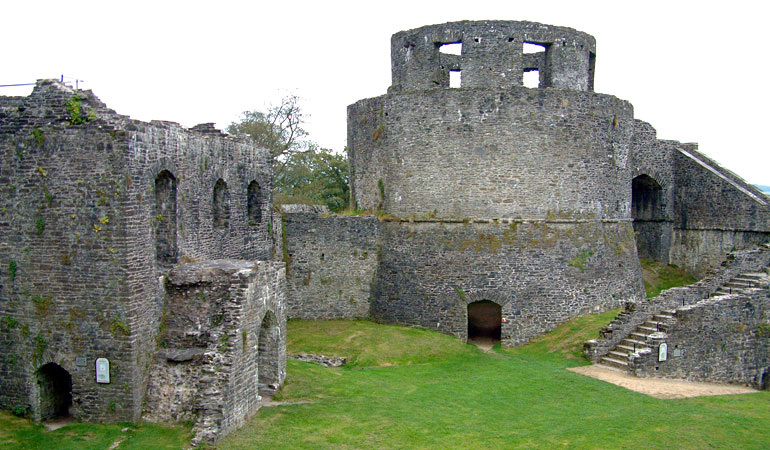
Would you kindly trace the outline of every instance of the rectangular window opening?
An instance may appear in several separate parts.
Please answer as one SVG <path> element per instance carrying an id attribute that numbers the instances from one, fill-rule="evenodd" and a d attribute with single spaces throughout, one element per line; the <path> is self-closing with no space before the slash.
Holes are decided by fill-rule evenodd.
<path id="1" fill-rule="evenodd" d="M 540 74 L 539 70 L 535 69 L 525 69 L 523 76 L 523 85 L 528 88 L 540 88 Z"/>
<path id="2" fill-rule="evenodd" d="M 460 88 L 461 86 L 461 71 L 457 70 L 453 70 L 449 72 L 449 87 L 452 88 Z"/>
<path id="3" fill-rule="evenodd" d="M 457 55 L 461 55 L 462 46 L 462 42 L 454 42 L 456 43 L 451 43 L 439 44 L 439 52 L 445 54 Z"/>
<path id="4" fill-rule="evenodd" d="M 524 42 L 523 45 L 523 53 L 525 54 L 529 54 L 542 52 L 546 50 L 546 46 L 545 45 L 529 42 Z"/>

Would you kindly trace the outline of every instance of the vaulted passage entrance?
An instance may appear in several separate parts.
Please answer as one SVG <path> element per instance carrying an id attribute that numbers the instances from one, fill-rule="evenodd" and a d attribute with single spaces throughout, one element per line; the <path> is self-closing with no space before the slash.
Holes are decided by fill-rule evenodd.
<path id="1" fill-rule="evenodd" d="M 484 341 L 498 343 L 501 339 L 501 306 L 494 302 L 486 300 L 475 302 L 468 304 L 468 341 Z"/>
<path id="2" fill-rule="evenodd" d="M 633 225 L 637 240 L 637 247 L 638 255 L 642 258 L 646 258 L 668 263 L 667 254 L 668 250 L 665 235 L 667 224 L 665 220 L 665 204 L 662 186 L 654 179 L 647 175 L 639 175 L 632 180 L 632 209 Z"/>
<path id="3" fill-rule="evenodd" d="M 40 368 L 36 374 L 39 396 L 39 403 L 40 419 L 45 420 L 57 417 L 66 417 L 69 413 L 69 409 L 72 403 L 72 379 L 70 374 L 60 366 L 54 363 L 48 363 Z"/>

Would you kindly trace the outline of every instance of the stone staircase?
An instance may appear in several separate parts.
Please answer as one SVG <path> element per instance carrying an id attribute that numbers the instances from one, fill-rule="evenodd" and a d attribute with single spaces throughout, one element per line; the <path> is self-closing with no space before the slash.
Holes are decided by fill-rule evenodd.
<path id="1" fill-rule="evenodd" d="M 661 310 L 636 328 L 601 359 L 599 364 L 607 367 L 624 371 L 628 371 L 629 361 L 636 352 L 652 349 L 648 344 L 648 339 L 655 332 L 666 332 L 675 320 L 676 310 Z M 713 296 L 729 295 L 743 293 L 747 289 L 758 287 L 762 278 L 767 277 L 767 273 L 756 273 L 752 272 L 738 275 L 717 289 Z M 624 314 L 628 315 L 628 312 L 621 312 L 616 319 L 622 320 Z"/>

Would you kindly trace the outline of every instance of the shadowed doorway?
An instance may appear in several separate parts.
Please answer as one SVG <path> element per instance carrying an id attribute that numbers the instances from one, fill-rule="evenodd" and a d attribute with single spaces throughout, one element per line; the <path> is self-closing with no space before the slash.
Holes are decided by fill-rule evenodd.
<path id="1" fill-rule="evenodd" d="M 57 364 L 53 363 L 48 363 L 40 368 L 37 372 L 36 376 L 39 390 L 39 402 L 40 420 L 46 420 L 58 417 L 65 417 L 69 415 L 69 409 L 72 404 L 72 380 L 71 375 L 67 371 Z"/>
<path id="2" fill-rule="evenodd" d="M 482 300 L 468 304 L 468 341 L 476 343 L 480 342 L 496 344 L 501 341 L 501 306 L 494 302 L 486 300 Z"/>

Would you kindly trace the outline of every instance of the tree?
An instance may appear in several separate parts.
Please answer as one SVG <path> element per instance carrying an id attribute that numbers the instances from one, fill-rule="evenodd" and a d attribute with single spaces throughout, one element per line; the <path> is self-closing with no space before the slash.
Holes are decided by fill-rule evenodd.
<path id="1" fill-rule="evenodd" d="M 279 104 L 272 106 L 265 112 L 255 110 L 243 112 L 240 121 L 232 123 L 227 127 L 227 132 L 231 134 L 245 134 L 251 137 L 258 145 L 267 149 L 272 153 L 274 176 L 278 176 L 284 169 L 291 155 L 306 150 L 310 144 L 304 140 L 308 133 L 302 128 L 304 115 L 299 105 L 299 97 L 292 95 L 283 98 Z"/>
<path id="2" fill-rule="evenodd" d="M 308 149 L 302 152 L 296 152 L 287 158 L 284 170 L 274 180 L 275 193 L 274 200 L 278 203 L 290 203 L 321 204 L 326 205 L 333 211 L 340 211 L 349 207 L 349 184 L 348 165 L 346 156 L 334 153 L 327 149 L 319 148 L 311 143 Z"/>
<path id="3" fill-rule="evenodd" d="M 333 211 L 341 211 L 349 206 L 348 166 L 346 156 L 337 154 L 328 149 L 319 148 L 315 143 L 306 139 L 307 133 L 302 127 L 304 119 L 297 96 L 289 96 L 282 99 L 279 105 L 269 107 L 266 112 L 256 110 L 243 112 L 239 122 L 231 123 L 227 128 L 227 133 L 248 135 L 260 146 L 266 148 L 271 152 L 274 180 L 274 202 L 279 203 L 325 204 Z"/>

